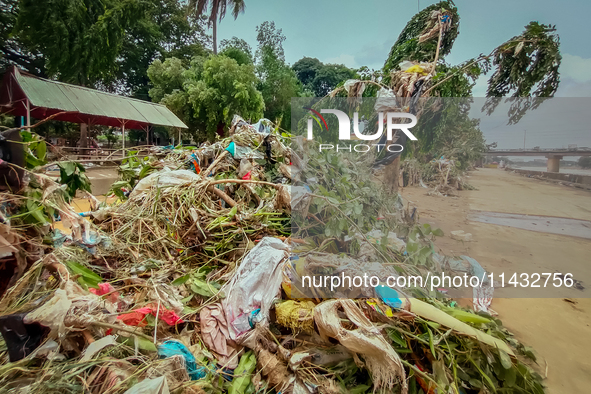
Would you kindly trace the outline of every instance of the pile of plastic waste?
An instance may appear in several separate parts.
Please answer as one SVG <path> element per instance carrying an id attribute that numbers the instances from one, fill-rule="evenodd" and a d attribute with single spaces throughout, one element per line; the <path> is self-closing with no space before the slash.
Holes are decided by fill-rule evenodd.
<path id="1" fill-rule="evenodd" d="M 316 288 L 312 294 L 301 289 L 302 278 L 373 272 L 378 276 L 411 274 L 424 275 L 433 268 L 455 271 L 483 269 L 477 263 L 463 264 L 449 257 L 444 265 L 431 244 L 442 231 L 420 223 L 402 200 L 382 195 L 369 167 L 345 170 L 344 158 L 321 156 L 299 157 L 292 149 L 289 135 L 279 133 L 268 120 L 251 125 L 236 116 L 229 137 L 198 147 L 158 147 L 148 157 L 128 157 L 120 169 L 120 179 L 113 187 L 117 202 L 95 207 L 88 218 L 78 215 L 60 196 L 60 186 L 38 174 L 30 177 L 45 182 L 34 205 L 17 194 L 2 194 L 0 250 L 4 264 L 0 297 L 0 392 L 13 393 L 253 393 L 486 393 L 491 392 L 544 393 L 541 378 L 531 367 L 533 352 L 516 341 L 482 303 L 473 310 L 463 309 L 441 292 L 414 286 L 370 286 L 354 296 L 343 289 Z M 58 215 L 70 233 L 66 237 L 52 224 L 32 221 L 31 209 Z M 340 190 L 335 182 L 349 182 L 356 187 Z M 343 170 L 348 177 L 334 179 Z"/>

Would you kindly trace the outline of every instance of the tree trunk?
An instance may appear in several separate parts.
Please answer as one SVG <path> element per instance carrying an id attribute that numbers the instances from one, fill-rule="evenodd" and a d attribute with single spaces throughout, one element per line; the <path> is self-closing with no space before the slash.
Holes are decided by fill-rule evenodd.
<path id="1" fill-rule="evenodd" d="M 400 164 L 400 155 L 394 161 L 385 167 L 384 172 L 385 170 L 384 177 L 384 185 L 387 192 L 393 193 L 397 193 L 399 184 Z"/>
<path id="2" fill-rule="evenodd" d="M 88 142 L 87 135 L 88 125 L 84 123 L 81 123 L 80 126 L 80 147 L 83 148 L 87 148 L 88 146 Z M 83 154 L 86 153 L 84 150 Z"/>
<path id="3" fill-rule="evenodd" d="M 217 54 L 217 19 L 216 17 L 213 21 L 213 51 L 216 56 Z"/>

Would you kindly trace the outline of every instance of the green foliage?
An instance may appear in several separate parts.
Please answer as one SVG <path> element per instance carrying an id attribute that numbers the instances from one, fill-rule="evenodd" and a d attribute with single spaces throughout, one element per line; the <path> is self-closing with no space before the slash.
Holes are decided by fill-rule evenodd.
<path id="1" fill-rule="evenodd" d="M 206 278 L 206 270 L 196 270 L 192 272 L 176 279 L 172 283 L 173 286 L 179 286 L 184 285 L 195 295 L 203 297 L 207 299 L 217 294 L 221 287 L 219 283 L 215 282 L 208 282 Z"/>
<path id="2" fill-rule="evenodd" d="M 426 158 L 428 160 L 442 156 L 454 160 L 461 170 L 467 169 L 486 149 L 484 138 L 479 126 L 479 120 L 470 118 L 469 113 L 472 100 L 467 98 L 463 99 L 446 98 L 440 99 L 433 98 L 428 101 L 422 114 L 419 118 L 418 124 L 412 130 L 418 140 L 411 145 L 407 145 L 406 157 Z"/>
<path id="3" fill-rule="evenodd" d="M 290 126 L 291 120 L 291 98 L 298 96 L 301 90 L 300 84 L 293 70 L 287 65 L 283 59 L 283 54 L 282 41 L 286 38 L 281 34 L 281 30 L 276 30 L 273 22 L 264 22 L 261 26 L 257 27 L 259 46 L 257 52 L 257 61 L 256 72 L 259 80 L 257 87 L 262 94 L 265 105 L 264 116 L 287 130 Z"/>
<path id="4" fill-rule="evenodd" d="M 230 39 L 225 39 L 220 42 L 221 53 L 236 60 L 239 64 L 254 63 L 252 49 L 248 43 L 244 40 L 234 36 Z"/>
<path id="5" fill-rule="evenodd" d="M 431 93 L 432 96 L 447 97 L 472 97 L 472 90 L 476 83 L 476 81 L 483 71 L 481 67 L 476 63 L 470 66 L 467 61 L 462 64 L 457 66 L 450 66 L 446 64 L 438 64 L 436 68 L 436 72 L 432 80 L 433 85 L 435 86 Z"/>
<path id="6" fill-rule="evenodd" d="M 242 50 L 238 48 L 233 47 L 229 47 L 220 52 L 220 56 L 221 55 L 228 57 L 235 60 L 239 65 L 249 64 L 253 64 L 252 58 L 248 54 Z"/>
<path id="7" fill-rule="evenodd" d="M 452 20 L 450 29 L 443 35 L 439 55 L 441 59 L 449 53 L 458 34 L 459 22 L 460 18 L 456 8 L 451 1 L 443 1 L 425 8 L 414 16 L 407 24 L 392 47 L 383 69 L 385 82 L 389 83 L 389 73 L 394 70 L 398 70 L 398 66 L 402 61 L 407 60 L 421 62 L 434 62 L 438 40 L 438 36 L 420 43 L 418 38 L 424 33 L 430 30 L 435 21 L 430 18 L 430 14 L 434 11 L 447 11 L 446 14 L 450 15 Z"/>
<path id="8" fill-rule="evenodd" d="M 559 39 L 554 26 L 530 22 L 520 36 L 514 37 L 494 50 L 492 56 L 494 71 L 488 82 L 487 97 L 491 97 L 487 102 L 484 107 L 488 114 L 492 113 L 500 102 L 500 97 L 553 97 L 559 85 L 559 68 L 561 61 L 559 46 Z M 510 108 L 510 124 L 516 123 L 524 115 L 527 110 L 537 108 L 543 100 L 517 100 Z"/>
<path id="9" fill-rule="evenodd" d="M 45 77 L 53 77 L 63 81 L 96 87 L 144 99 L 148 99 L 148 86 L 147 69 L 154 59 L 174 56 L 188 63 L 193 56 L 205 54 L 208 37 L 204 34 L 203 19 L 187 16 L 187 5 L 177 0 L 66 0 L 53 1 L 43 0 L 0 0 L 0 70 L 10 64 L 15 64 L 29 72 Z"/>
<path id="10" fill-rule="evenodd" d="M 152 165 L 149 157 L 136 157 L 138 151 L 128 151 L 128 157 L 124 159 L 118 169 L 119 176 L 119 180 L 112 185 L 110 192 L 116 195 L 121 200 L 127 199 L 127 198 L 121 189 L 124 188 L 131 191 L 139 181 L 154 172 L 157 169 Z"/>
<path id="11" fill-rule="evenodd" d="M 41 225 L 42 226 L 51 223 L 50 217 L 55 213 L 53 209 L 42 204 L 43 192 L 40 188 L 33 184 L 32 187 L 26 188 L 24 195 L 26 199 L 25 203 L 21 208 L 22 221 L 27 224 Z"/>
<path id="12" fill-rule="evenodd" d="M 281 29 L 277 29 L 273 21 L 266 21 L 256 27 L 258 45 L 256 55 L 258 59 L 262 58 L 265 55 L 262 53 L 264 48 L 270 48 L 281 62 L 285 60 L 284 56 L 283 43 L 286 38 L 283 34 Z"/>
<path id="13" fill-rule="evenodd" d="M 209 43 L 209 37 L 205 34 L 204 19 L 188 16 L 187 6 L 177 0 L 144 0 L 142 18 L 126 29 L 117 63 L 116 79 L 106 87 L 110 90 L 120 93 L 128 94 L 140 99 L 149 100 L 148 92 L 150 83 L 147 73 L 148 68 L 155 58 L 164 59 L 168 57 L 175 57 L 181 59 L 187 66 L 193 56 L 204 56 L 207 52 L 206 47 Z"/>
<path id="14" fill-rule="evenodd" d="M 77 190 L 82 190 L 91 193 L 91 185 L 90 181 L 86 175 L 84 166 L 78 162 L 70 161 L 65 162 L 58 162 L 57 165 L 59 167 L 60 173 L 59 184 L 66 185 L 67 201 L 68 203 L 75 197 Z"/>
<path id="15" fill-rule="evenodd" d="M 43 0 L 22 0 L 19 4 L 19 11 L 15 31 L 27 46 L 43 54 L 48 75 L 58 76 L 60 80 L 88 86 L 93 85 L 98 81 L 107 81 L 113 78 L 117 69 L 117 61 L 124 39 L 125 30 L 142 17 L 142 6 L 139 0 L 62 0 L 55 2 Z"/>
<path id="16" fill-rule="evenodd" d="M 331 64 L 324 64 L 315 58 L 304 57 L 295 63 L 292 67 L 301 83 L 308 89 L 312 91 L 316 97 L 323 97 L 342 83 L 348 79 L 355 78 L 356 74 L 355 70 L 350 69 L 343 65 Z"/>
<path id="17" fill-rule="evenodd" d="M 305 236 L 338 237 L 355 234 L 360 229 L 364 234 L 376 228 L 379 211 L 382 207 L 393 205 L 386 203 L 388 197 L 377 183 L 373 182 L 369 166 L 365 166 L 358 162 L 358 157 L 350 157 L 342 152 L 338 154 L 330 151 L 324 151 L 320 153 L 315 149 L 311 149 L 305 153 L 308 161 L 301 179 L 316 179 L 317 183 L 309 184 L 313 193 L 319 197 L 313 198 L 308 212 L 325 221 L 325 226 L 312 219 L 300 217 L 301 211 L 292 211 L 292 224 L 296 223 L 307 230 Z"/>
<path id="18" fill-rule="evenodd" d="M 237 114 L 246 119 L 257 120 L 263 115 L 263 100 L 260 93 L 256 88 L 256 79 L 254 71 L 254 66 L 246 64 L 240 65 L 234 59 L 220 55 L 213 55 L 208 58 L 196 57 L 191 61 L 191 65 L 188 69 L 183 66 L 179 59 L 172 58 L 162 62 L 157 60 L 149 67 L 148 74 L 154 87 L 149 92 L 154 101 L 163 103 L 179 116 L 189 127 L 189 133 L 199 142 L 208 139 L 213 139 L 215 131 L 219 128 L 225 129 L 231 122 L 233 116 Z"/>
<path id="19" fill-rule="evenodd" d="M 47 148 L 45 141 L 39 136 L 29 131 L 23 130 L 21 133 L 22 140 L 25 145 L 24 151 L 25 153 L 25 164 L 26 168 L 31 169 L 47 164 L 46 158 Z"/>
<path id="20" fill-rule="evenodd" d="M 301 83 L 307 86 L 311 86 L 319 70 L 324 67 L 324 64 L 316 58 L 304 57 L 295 63 L 294 63 L 292 67 Z"/>
<path id="21" fill-rule="evenodd" d="M 118 141 L 119 137 L 115 134 L 114 129 L 115 128 L 109 127 L 104 131 L 103 135 L 106 139 L 108 143 L 108 147 L 110 148 L 111 147 Z"/>
<path id="22" fill-rule="evenodd" d="M 19 10 L 19 0 L 0 0 L 0 70 L 4 70 L 11 64 L 16 64 L 21 68 L 34 74 L 46 76 L 45 65 L 45 60 L 37 50 L 29 47 L 24 44 L 19 36 L 14 34 L 13 32 L 17 22 Z"/>
<path id="23" fill-rule="evenodd" d="M 502 350 L 488 347 L 466 337 L 458 335 L 437 324 L 425 321 L 412 327 L 398 321 L 385 330 L 393 348 L 401 355 L 405 363 L 417 365 L 415 349 L 430 347 L 429 359 L 423 359 L 422 370 L 441 386 L 437 391 L 448 392 L 462 392 L 461 387 L 469 392 L 525 393 L 543 394 L 542 377 L 519 359 L 513 359 Z M 472 316 L 469 320 L 472 324 L 494 336 L 509 342 L 518 348 L 523 348 L 501 324 L 499 320 L 479 316 L 469 312 L 443 305 L 438 301 L 430 301 L 452 315 L 459 314 L 464 317 Z M 417 375 L 413 374 L 409 382 L 409 392 L 418 393 Z"/>
<path id="24" fill-rule="evenodd" d="M 90 287 L 95 288 L 99 288 L 98 283 L 102 282 L 102 278 L 94 272 L 80 263 L 73 261 L 66 261 L 66 265 L 73 275 L 75 275 L 78 277 L 78 281 L 81 286 L 86 289 Z"/>
<path id="25" fill-rule="evenodd" d="M 583 156 L 579 158 L 578 163 L 578 164 L 581 168 L 586 169 L 591 168 L 591 157 L 589 156 Z"/>

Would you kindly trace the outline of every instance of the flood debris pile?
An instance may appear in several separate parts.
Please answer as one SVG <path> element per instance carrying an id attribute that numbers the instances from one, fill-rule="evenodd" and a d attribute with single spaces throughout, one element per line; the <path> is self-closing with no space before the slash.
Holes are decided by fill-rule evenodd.
<path id="1" fill-rule="evenodd" d="M 312 157 L 298 157 L 290 147 L 288 135 L 278 133 L 266 120 L 252 126 L 236 117 L 230 137 L 197 148 L 171 147 L 154 149 L 149 157 L 130 157 L 122 164 L 120 181 L 114 185 L 120 200 L 109 206 L 95 207 L 88 218 L 73 213 L 66 201 L 57 197 L 64 190 L 52 181 L 39 186 L 43 194 L 34 200 L 15 194 L 4 194 L 0 231 L 3 258 L 21 259 L 0 299 L 0 392 L 15 393 L 277 393 L 485 393 L 489 392 L 544 393 L 540 377 L 523 360 L 533 352 L 517 342 L 498 320 L 484 312 L 475 313 L 461 308 L 440 293 L 417 287 L 371 287 L 354 298 L 338 298 L 338 290 L 319 289 L 314 295 L 303 294 L 298 281 L 304 275 L 374 272 L 378 275 L 424 274 L 438 263 L 431 240 L 442 231 L 418 223 L 416 211 L 379 191 L 381 186 L 371 178 L 371 168 L 353 168 L 345 157 L 324 152 Z M 53 222 L 58 216 L 72 234 L 63 235 Z M 51 221 L 44 223 L 32 220 L 36 208 Z M 44 176 L 30 175 L 29 189 Z"/>
<path id="2" fill-rule="evenodd" d="M 421 163 L 415 159 L 410 159 L 404 160 L 401 164 L 401 172 L 404 186 L 420 186 L 424 188 L 429 188 L 429 195 L 448 196 L 457 196 L 457 191 L 462 190 L 473 190 L 474 186 L 470 185 L 466 180 L 465 171 L 460 170 L 453 159 L 447 159 L 443 157 L 438 159 L 434 159 L 427 163 Z"/>

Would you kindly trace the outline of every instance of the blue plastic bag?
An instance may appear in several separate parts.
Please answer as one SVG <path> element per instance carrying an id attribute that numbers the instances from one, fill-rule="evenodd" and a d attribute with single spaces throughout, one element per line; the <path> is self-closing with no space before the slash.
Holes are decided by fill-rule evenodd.
<path id="1" fill-rule="evenodd" d="M 375 288 L 376 292 L 382 301 L 387 305 L 393 308 L 400 308 L 404 305 L 399 293 L 396 290 L 386 286 L 381 285 Z"/>
<path id="2" fill-rule="evenodd" d="M 204 378 L 207 373 L 207 368 L 200 366 L 198 368 L 195 358 L 185 345 L 180 342 L 173 340 L 168 340 L 158 347 L 158 354 L 160 358 L 166 358 L 178 355 L 184 356 L 187 371 L 192 380 L 198 380 Z"/>

